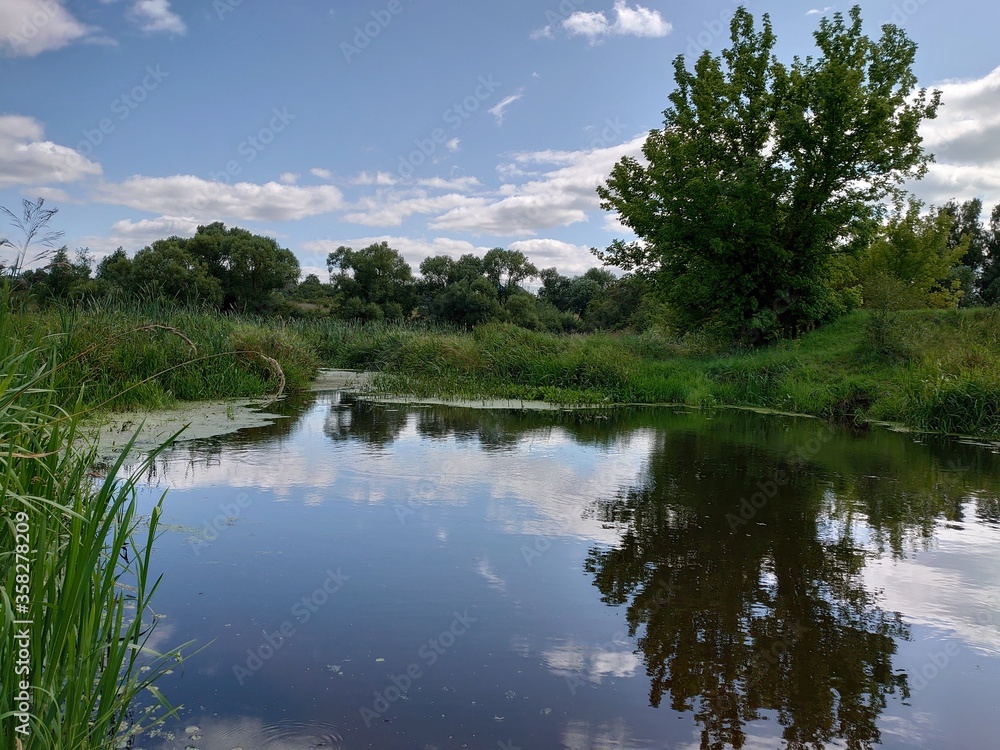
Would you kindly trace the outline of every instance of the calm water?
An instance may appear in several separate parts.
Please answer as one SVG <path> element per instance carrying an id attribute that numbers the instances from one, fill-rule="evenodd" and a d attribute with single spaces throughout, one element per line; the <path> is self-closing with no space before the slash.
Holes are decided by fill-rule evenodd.
<path id="1" fill-rule="evenodd" d="M 142 740 L 143 748 L 491 748 L 954 748 L 996 748 L 1000 696 L 1000 457 L 996 448 L 879 430 L 860 432 L 808 420 L 726 411 L 703 413 L 664 409 L 573 416 L 370 405 L 322 393 L 274 426 L 178 447 L 157 463 L 144 502 L 169 489 L 155 560 L 164 579 L 156 597 L 159 646 L 193 641 L 206 647 L 160 686 L 185 709 L 166 735 Z"/>

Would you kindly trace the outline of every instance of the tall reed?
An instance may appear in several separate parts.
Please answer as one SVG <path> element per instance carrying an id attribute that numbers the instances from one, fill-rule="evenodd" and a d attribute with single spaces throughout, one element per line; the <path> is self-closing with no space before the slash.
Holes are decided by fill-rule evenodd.
<path id="1" fill-rule="evenodd" d="M 81 448 L 77 436 L 79 419 L 52 387 L 59 380 L 59 339 L 27 338 L 11 313 L 7 291 L 0 286 L 0 555 L 0 749 L 108 750 L 129 745 L 131 738 L 172 710 L 153 685 L 159 676 L 180 658 L 177 651 L 159 655 L 151 650 L 155 621 L 149 604 L 160 580 L 153 575 L 150 557 L 161 510 L 158 502 L 148 520 L 137 515 L 136 483 L 151 459 L 122 479 L 127 447 L 102 480 L 92 472 L 93 453 Z M 149 707 L 135 712 L 140 700 Z"/>

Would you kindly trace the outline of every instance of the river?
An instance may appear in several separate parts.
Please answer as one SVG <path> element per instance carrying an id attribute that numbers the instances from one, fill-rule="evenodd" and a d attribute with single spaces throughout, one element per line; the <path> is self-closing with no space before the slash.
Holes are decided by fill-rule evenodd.
<path id="1" fill-rule="evenodd" d="M 155 573 L 164 576 L 153 602 L 159 616 L 151 645 L 163 648 L 190 641 L 201 650 L 157 684 L 182 713 L 135 747 L 222 750 L 333 748 L 568 748 L 995 748 L 1000 701 L 1000 449 L 988 444 L 729 410 L 699 412 L 680 408 L 547 413 L 373 404 L 331 391 L 283 407 L 285 418 L 227 436 L 181 443 L 157 459 L 140 492 L 146 510 L 165 489 L 164 529 L 153 555 Z"/>

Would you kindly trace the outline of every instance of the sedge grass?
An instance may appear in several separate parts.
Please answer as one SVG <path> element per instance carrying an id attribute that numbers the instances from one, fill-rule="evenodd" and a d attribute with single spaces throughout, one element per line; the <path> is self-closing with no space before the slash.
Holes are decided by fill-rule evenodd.
<path id="1" fill-rule="evenodd" d="M 159 582 L 153 572 L 151 553 L 160 514 L 158 503 L 147 521 L 137 517 L 136 482 L 152 457 L 127 477 L 120 477 L 128 447 L 99 483 L 91 472 L 93 454 L 80 448 L 75 436 L 80 418 L 53 386 L 65 376 L 59 368 L 62 341 L 46 336 L 28 340 L 0 298 L 0 482 L 4 491 L 0 503 L 0 749 L 55 748 L 62 750 L 108 750 L 129 745 L 130 738 L 163 718 L 172 708 L 155 689 L 155 680 L 180 658 L 177 650 L 161 655 L 149 649 L 156 625 L 149 604 Z M 135 712 L 140 701 L 147 701 L 148 708 Z M 82 411 L 81 398 L 73 406 Z"/>

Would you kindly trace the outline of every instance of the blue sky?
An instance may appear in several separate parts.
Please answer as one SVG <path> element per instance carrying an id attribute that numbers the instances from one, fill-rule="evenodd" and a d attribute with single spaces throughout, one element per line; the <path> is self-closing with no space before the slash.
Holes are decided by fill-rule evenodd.
<path id="1" fill-rule="evenodd" d="M 313 0 L 0 0 L 0 204 L 17 209 L 21 199 L 42 196 L 60 211 L 54 222 L 71 248 L 87 246 L 99 257 L 121 245 L 131 254 L 158 237 L 193 234 L 197 225 L 218 220 L 276 237 L 298 255 L 304 270 L 325 277 L 325 256 L 331 249 L 386 239 L 415 266 L 428 254 L 478 252 L 498 246 L 523 250 L 537 265 L 575 275 L 598 263 L 586 248 L 605 246 L 624 230 L 599 208 L 594 188 L 623 154 L 636 154 L 647 131 L 661 124 L 676 55 L 723 48 L 734 3 L 728 0 L 694 4 L 656 0 L 592 0 L 476 2 L 361 1 L 348 4 Z M 923 133 L 938 162 L 914 191 L 931 203 L 980 196 L 990 205 L 1000 201 L 1000 4 L 969 0 L 882 0 L 860 3 L 870 33 L 889 20 L 902 26 L 920 45 L 916 70 L 922 85 L 943 89 L 945 107 Z M 749 1 L 753 14 L 771 13 L 782 59 L 810 52 L 817 19 L 850 6 Z"/>

